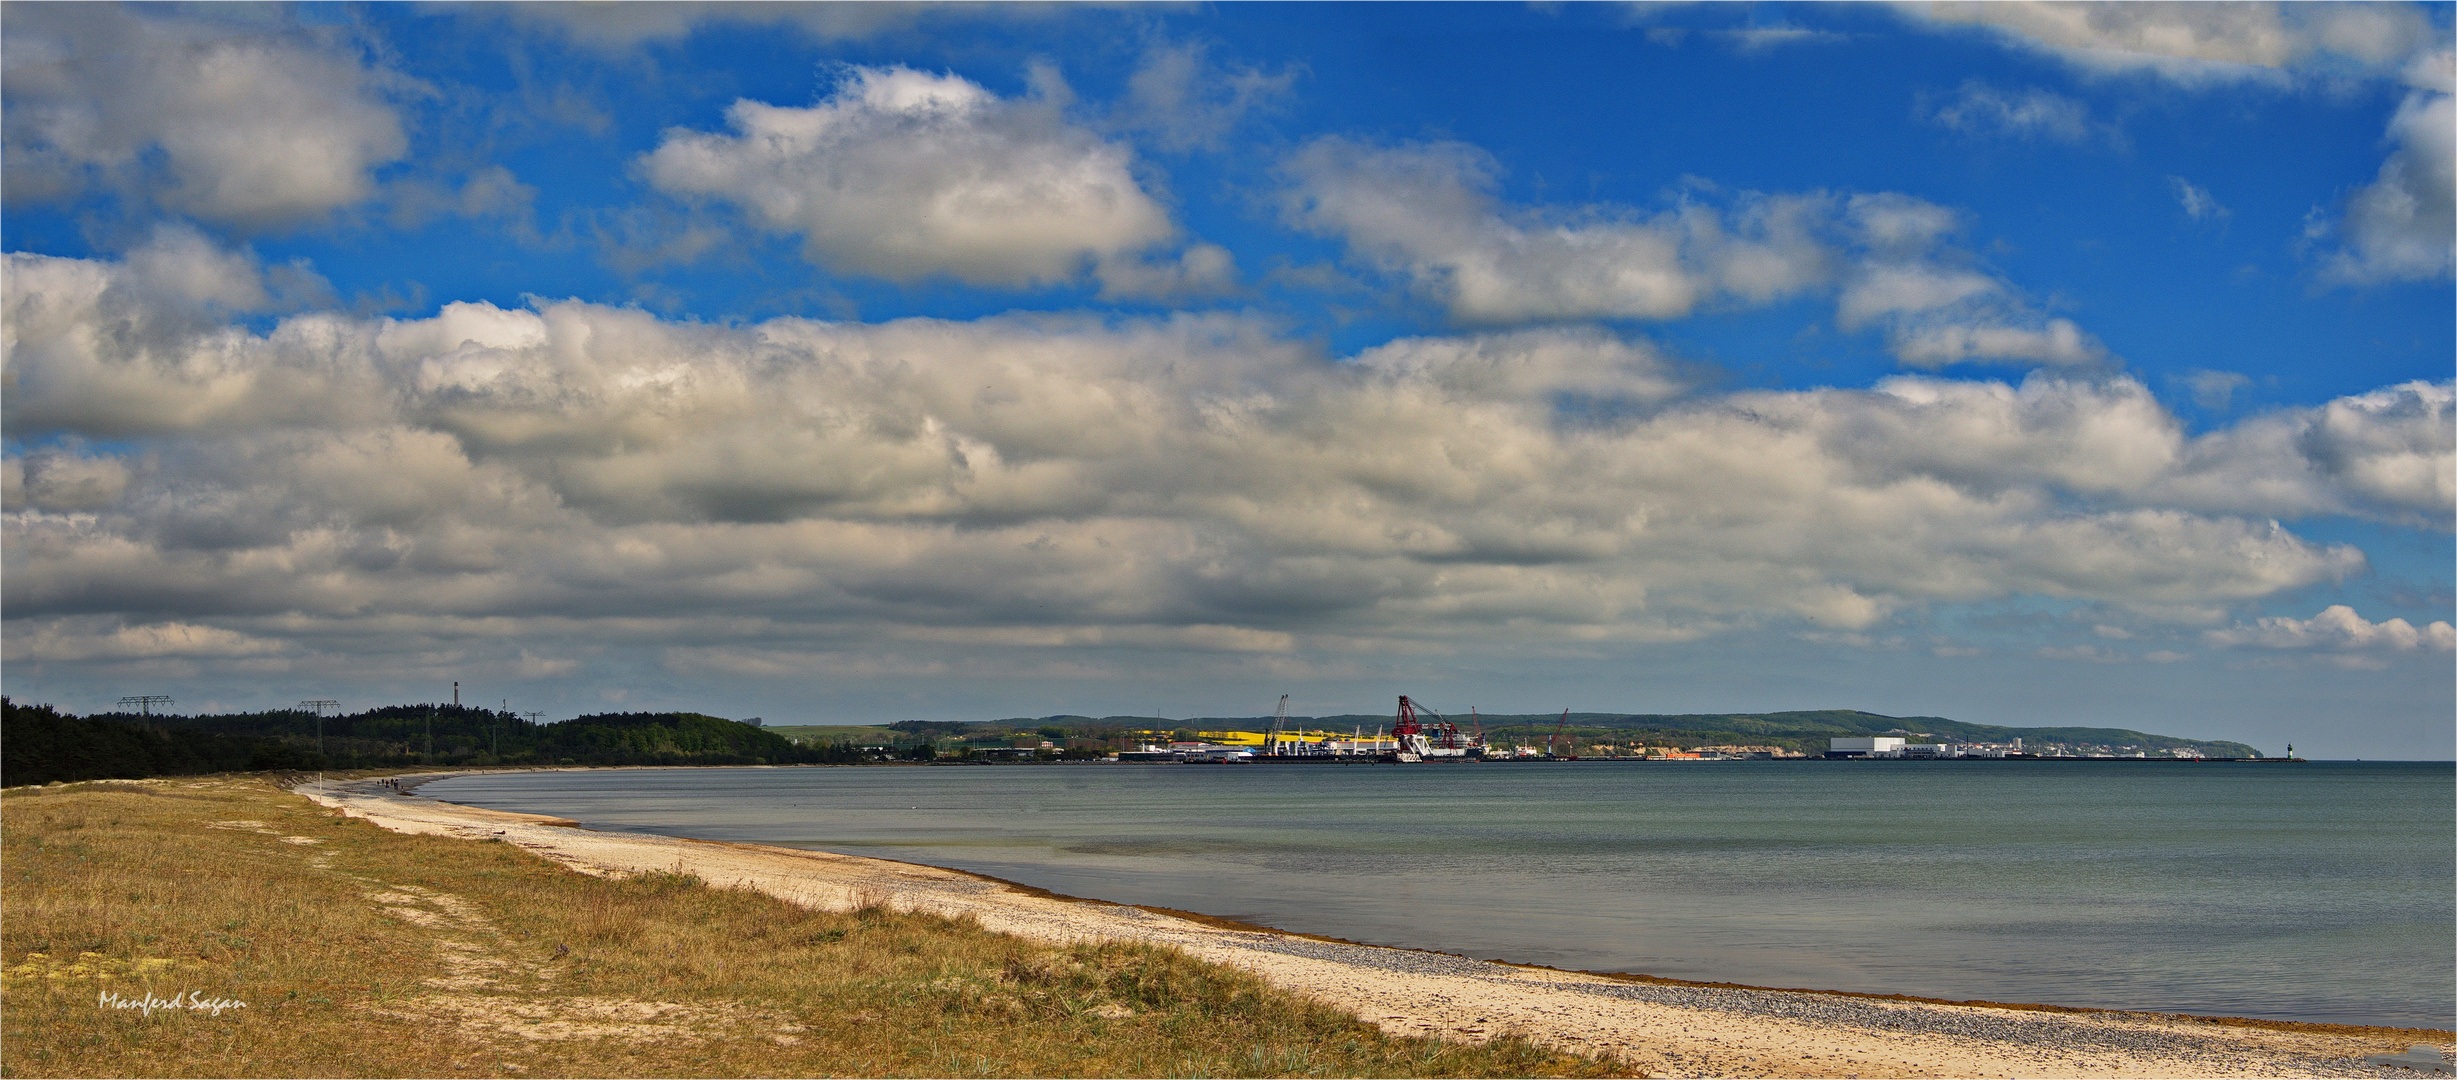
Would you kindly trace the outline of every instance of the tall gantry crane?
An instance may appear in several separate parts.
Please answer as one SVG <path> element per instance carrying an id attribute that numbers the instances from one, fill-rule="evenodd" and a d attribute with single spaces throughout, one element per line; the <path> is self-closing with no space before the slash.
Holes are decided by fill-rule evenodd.
<path id="1" fill-rule="evenodd" d="M 1284 754 L 1288 751 L 1284 747 L 1284 730 L 1287 721 L 1289 694 L 1282 694 L 1279 700 L 1271 733 L 1266 743 L 1265 752 L 1267 756 Z"/>

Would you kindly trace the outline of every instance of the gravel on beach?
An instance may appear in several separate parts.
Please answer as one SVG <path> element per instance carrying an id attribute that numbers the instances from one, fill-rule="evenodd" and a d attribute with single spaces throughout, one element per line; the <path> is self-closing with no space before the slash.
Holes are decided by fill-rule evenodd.
<path id="1" fill-rule="evenodd" d="M 2230 1024 L 2190 1016 L 2112 1011 L 2051 1011 L 1862 997 L 1818 992 L 1654 983 L 1201 923 L 1136 907 L 1042 895 L 957 871 L 851 856 L 578 829 L 548 819 L 469 808 L 387 790 L 377 781 L 300 786 L 329 805 L 396 830 L 497 837 L 590 873 L 625 873 L 682 868 L 711 881 L 737 882 L 801 904 L 848 906 L 886 896 L 898 907 L 971 915 L 990 929 L 1055 941 L 1136 940 L 1180 947 L 1204 958 L 1243 966 L 1284 987 L 1338 1004 L 1395 1032 L 1475 1040 L 1513 1033 L 1580 1052 L 1612 1054 L 1649 1076 L 1828 1077 L 2073 1076 L 2420 1077 L 2418 1070 L 2368 1065 L 2363 1058 L 2429 1042 L 2448 1049 L 2448 1033 Z M 398 777 L 405 788 L 439 776 Z"/>
<path id="2" fill-rule="evenodd" d="M 2249 1053 L 2241 1039 L 2189 1030 L 2212 1021 L 2184 1015 L 2023 1010 L 1896 1001 L 1814 992 L 1631 982 L 1542 980 L 1540 970 L 1446 954 L 1257 933 L 1236 935 L 1227 942 L 1239 948 L 1295 955 L 1394 974 L 1454 976 L 1566 992 L 1745 1017 L 1763 1017 L 1882 1035 L 1928 1035 L 1996 1043 L 2055 1053 L 2134 1056 L 2200 1064 L 2235 1075 L 2358 1077 L 2413 1077 L 2428 1074 L 2405 1068 L 2367 1065 L 2359 1056 Z M 2143 1025 L 2146 1019 L 2186 1028 L 2172 1031 Z"/>

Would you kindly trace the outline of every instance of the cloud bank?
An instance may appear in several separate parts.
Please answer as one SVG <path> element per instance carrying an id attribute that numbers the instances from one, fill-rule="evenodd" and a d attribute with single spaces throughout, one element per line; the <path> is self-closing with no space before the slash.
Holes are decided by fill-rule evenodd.
<path id="1" fill-rule="evenodd" d="M 655 632 L 679 670 L 748 670 L 800 655 L 854 664 L 865 642 L 965 639 L 1016 645 L 1135 641 L 1251 654 L 1434 647 L 1501 627 L 1534 641 L 1677 640 L 1754 627 L 1860 630 L 1928 605 L 2031 595 L 2187 620 L 2361 569 L 2358 551 L 2300 538 L 2271 520 L 2323 512 L 2448 521 L 2452 387 L 2416 382 L 2191 437 L 2140 383 L 2126 377 L 2036 374 L 2017 384 L 1903 375 L 1869 390 L 1699 392 L 1649 343 L 1584 327 L 1405 338 L 1338 360 L 1243 315 L 1121 319 L 1033 316 L 854 324 L 787 319 L 723 328 L 572 301 L 522 310 L 459 302 L 424 320 L 297 313 L 259 333 L 210 319 L 153 264 L 14 255 L 7 262 L 8 427 L 19 439 L 119 439 L 142 454 L 63 449 L 9 459 L 5 595 L 15 656 L 132 656 L 148 647 L 277 663 L 294 654 L 437 634 L 494 635 L 584 621 L 614 637 Z M 114 612 L 142 631 L 89 623 Z"/>

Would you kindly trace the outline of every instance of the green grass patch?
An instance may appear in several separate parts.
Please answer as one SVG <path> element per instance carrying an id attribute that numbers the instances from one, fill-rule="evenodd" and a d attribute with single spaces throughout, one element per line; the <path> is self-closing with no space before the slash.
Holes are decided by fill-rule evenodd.
<path id="1" fill-rule="evenodd" d="M 314 805 L 254 775 L 134 783 L 104 782 L 8 792 L 0 810 L 0 1074 L 11 1076 L 785 1076 L 1614 1076 L 1617 1066 L 1510 1039 L 1475 1046 L 1388 1036 L 1348 1015 L 1174 950 L 1120 944 L 1057 947 L 987 932 L 967 921 L 883 909 L 825 913 L 672 873 L 602 879 L 563 869 L 505 843 L 393 834 Z M 241 1002 L 221 1009 L 109 1007 L 105 994 L 123 1001 Z"/>

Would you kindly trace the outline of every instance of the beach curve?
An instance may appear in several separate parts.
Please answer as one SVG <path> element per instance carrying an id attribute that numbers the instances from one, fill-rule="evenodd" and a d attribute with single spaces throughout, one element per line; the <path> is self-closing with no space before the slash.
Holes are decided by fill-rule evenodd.
<path id="1" fill-rule="evenodd" d="M 1475 1040 L 1513 1034 L 1579 1053 L 1615 1055 L 1651 1076 L 1944 1077 L 1993 1076 L 2147 1077 L 2414 1076 L 2412 1071 L 2367 1065 L 2363 1058 L 2420 1043 L 2448 1045 L 2450 1033 L 1985 1003 L 1952 1003 L 1837 993 L 1674 982 L 1498 963 L 1438 953 L 1355 944 L 1171 911 L 1066 896 L 959 870 L 795 848 L 585 829 L 570 820 L 463 806 L 364 781 L 292 784 L 304 797 L 393 831 L 506 841 L 576 871 L 599 875 L 682 871 L 716 886 L 750 889 L 809 907 L 841 911 L 872 904 L 974 919 L 986 929 L 1049 942 L 1134 941 L 1166 946 L 1253 972 L 1285 989 L 1335 1004 L 1394 1034 Z M 392 778 L 407 787 L 463 772 Z"/>

